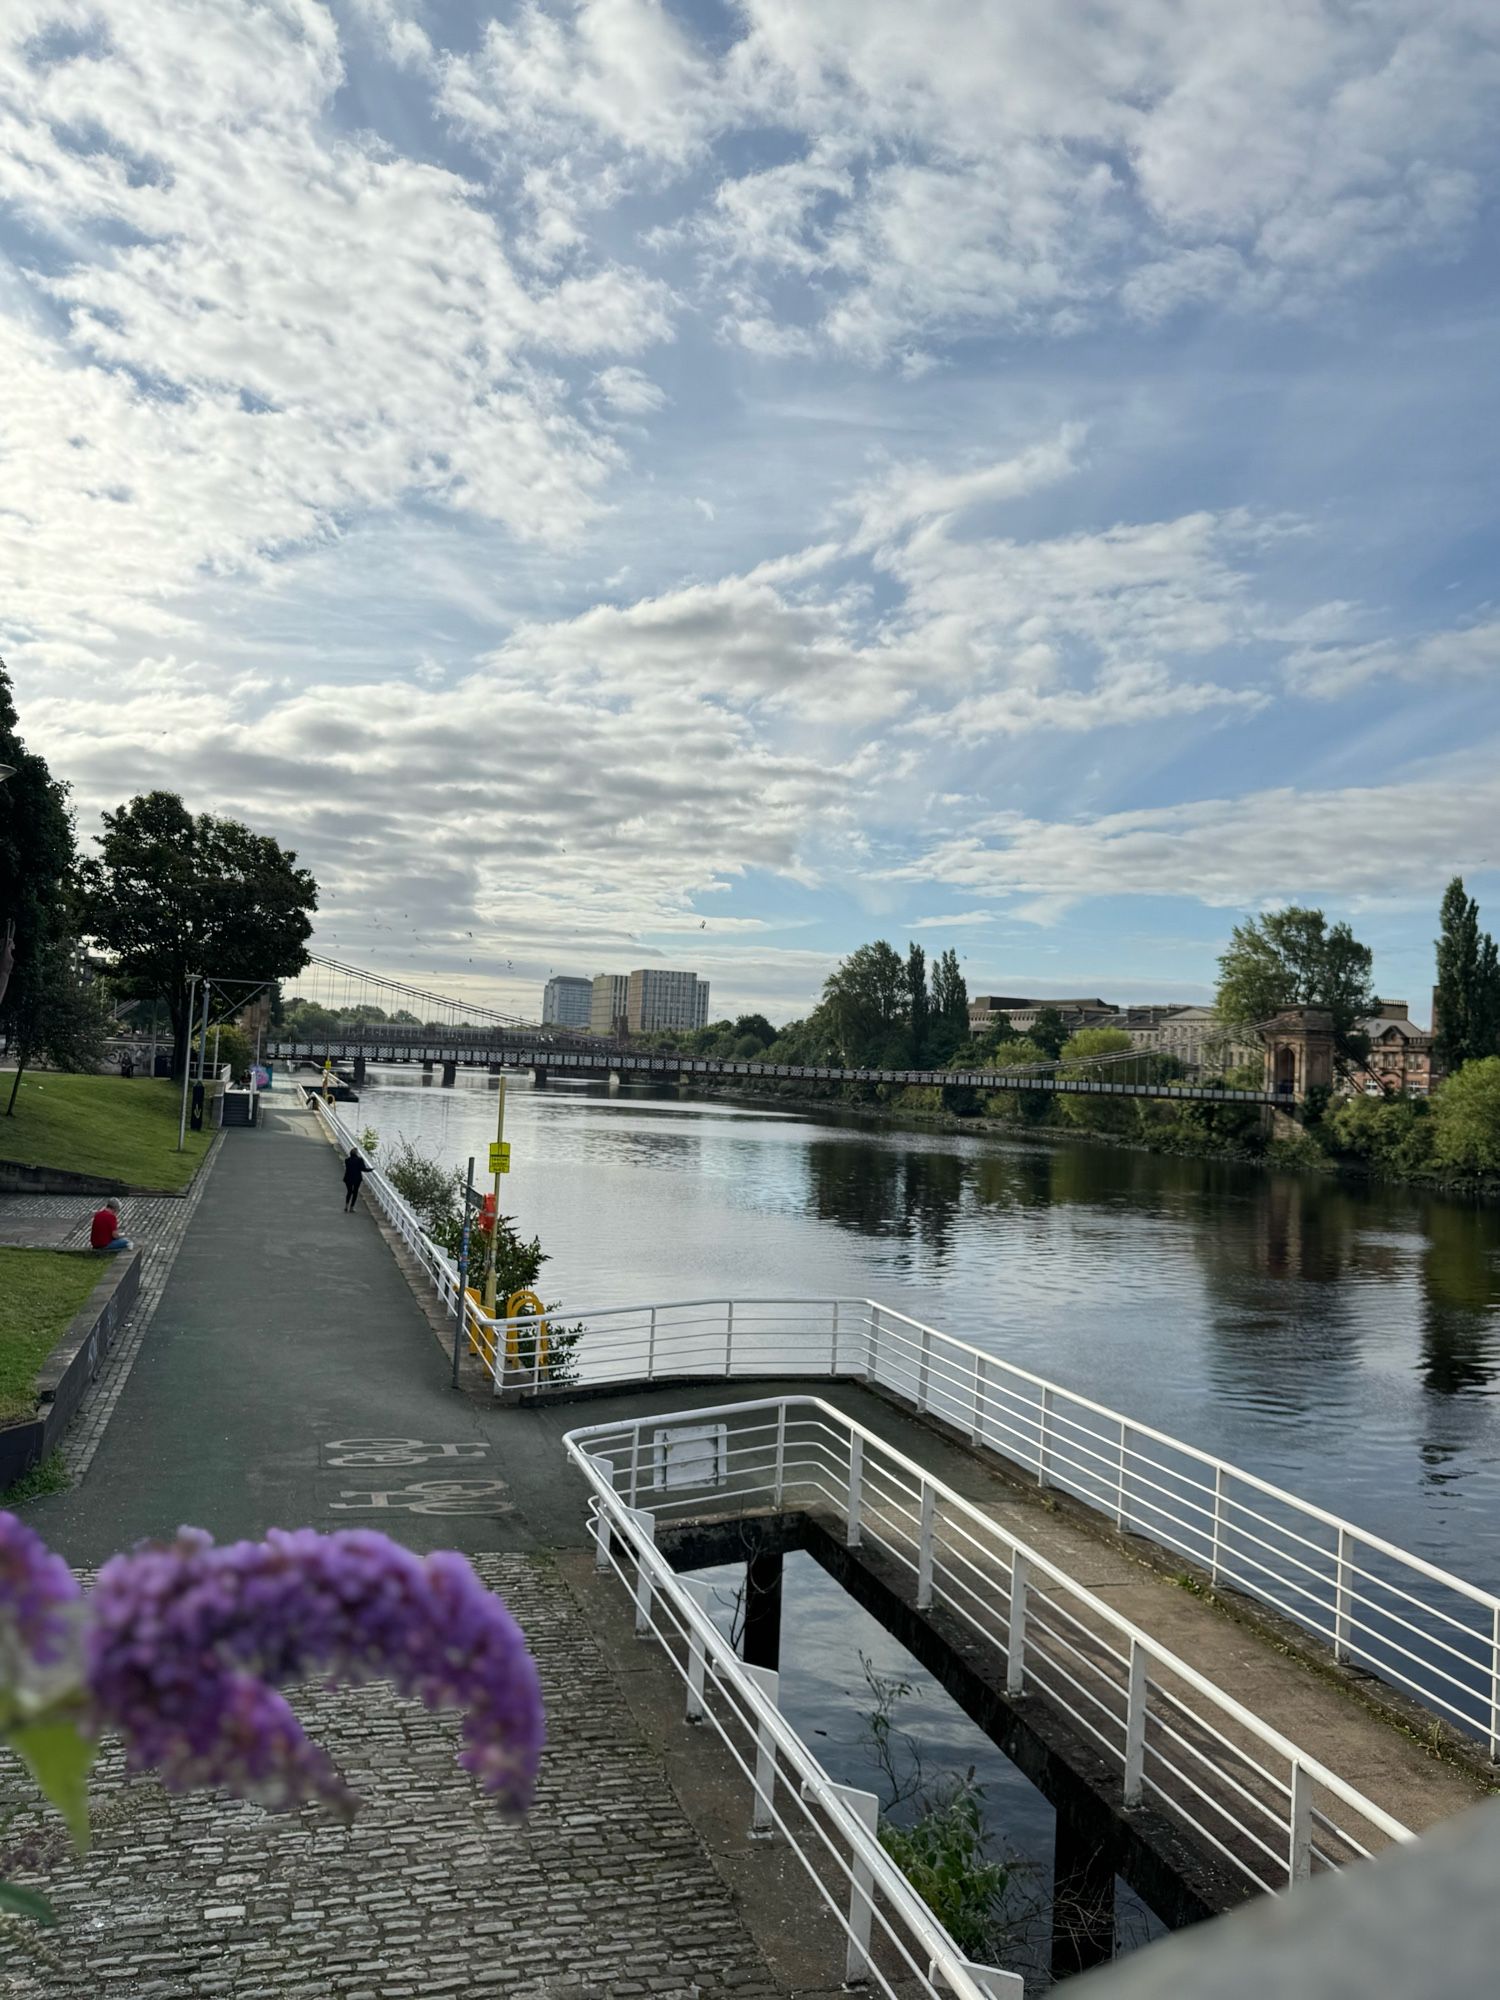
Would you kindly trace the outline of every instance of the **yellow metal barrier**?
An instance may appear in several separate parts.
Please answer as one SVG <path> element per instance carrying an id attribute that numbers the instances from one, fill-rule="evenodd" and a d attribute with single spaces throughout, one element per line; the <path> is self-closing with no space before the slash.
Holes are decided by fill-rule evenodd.
<path id="1" fill-rule="evenodd" d="M 468 1341 L 469 1351 L 480 1356 L 486 1366 L 493 1371 L 495 1359 L 493 1346 L 487 1344 L 486 1331 L 483 1320 L 483 1302 L 481 1293 L 475 1288 L 466 1288 L 465 1297 L 474 1310 L 469 1318 Z"/>
<path id="2" fill-rule="evenodd" d="M 520 1357 L 515 1319 L 518 1315 L 541 1315 L 546 1311 L 545 1303 L 533 1290 L 520 1290 L 509 1296 L 504 1307 L 507 1320 L 506 1339 L 506 1369 L 512 1370 L 533 1365 L 529 1360 L 523 1364 Z M 538 1373 L 547 1370 L 549 1358 L 549 1329 L 544 1317 L 536 1320 L 537 1354 Z"/>

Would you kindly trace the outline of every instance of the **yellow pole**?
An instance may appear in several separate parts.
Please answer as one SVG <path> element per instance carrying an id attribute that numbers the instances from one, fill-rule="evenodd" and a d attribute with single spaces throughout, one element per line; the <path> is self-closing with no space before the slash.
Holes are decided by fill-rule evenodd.
<path id="1" fill-rule="evenodd" d="M 501 1177 L 497 1157 L 496 1169 L 492 1176 L 494 1207 L 494 1221 L 488 1253 L 484 1297 L 484 1306 L 487 1317 L 494 1318 L 496 1310 L 497 1268 L 497 1255 L 500 1224 L 500 1191 Z M 497 1112 L 496 1145 L 503 1143 L 506 1088 L 503 1072 L 497 1080 Z"/>

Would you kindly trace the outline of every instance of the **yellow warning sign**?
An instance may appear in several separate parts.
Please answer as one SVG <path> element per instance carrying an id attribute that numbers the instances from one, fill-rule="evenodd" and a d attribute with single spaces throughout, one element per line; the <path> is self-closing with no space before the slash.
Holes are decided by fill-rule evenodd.
<path id="1" fill-rule="evenodd" d="M 509 1142 L 490 1143 L 489 1150 L 489 1170 L 492 1174 L 509 1172 L 511 1163 L 510 1157 L 511 1149 Z"/>

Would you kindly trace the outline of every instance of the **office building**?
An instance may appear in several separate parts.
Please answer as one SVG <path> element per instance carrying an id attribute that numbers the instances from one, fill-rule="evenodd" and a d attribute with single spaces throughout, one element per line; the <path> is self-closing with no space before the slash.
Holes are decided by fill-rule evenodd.
<path id="1" fill-rule="evenodd" d="M 690 972 L 652 968 L 634 970 L 628 976 L 626 1015 L 629 1032 L 646 1033 L 664 1030 L 690 1030 L 704 1026 L 707 1021 L 709 985 Z"/>
<path id="2" fill-rule="evenodd" d="M 580 1030 L 589 1030 L 592 1004 L 593 981 L 584 977 L 554 976 L 547 981 L 544 991 L 542 1023 Z"/>
<path id="3" fill-rule="evenodd" d="M 588 1027 L 589 1033 L 608 1036 L 624 1032 L 627 1010 L 628 976 L 621 974 L 600 974 L 592 980 Z"/>
<path id="4" fill-rule="evenodd" d="M 1200 1005 L 1129 1007 L 1108 1023 L 1129 1032 L 1133 1045 L 1147 1052 L 1165 1054 L 1181 1064 L 1186 1075 L 1219 1074 L 1230 1068 L 1261 1065 L 1265 1052 L 1256 1038 L 1246 1040 L 1222 1021 L 1215 1007 Z"/>

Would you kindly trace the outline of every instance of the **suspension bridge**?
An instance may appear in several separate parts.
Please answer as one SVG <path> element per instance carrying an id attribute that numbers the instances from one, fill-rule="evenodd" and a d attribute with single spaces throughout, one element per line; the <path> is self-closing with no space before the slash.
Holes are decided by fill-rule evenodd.
<path id="1" fill-rule="evenodd" d="M 293 1015 L 289 1025 L 269 1031 L 265 1052 L 279 1063 L 348 1065 L 357 1088 L 371 1065 L 418 1065 L 451 1087 L 460 1068 L 530 1072 L 535 1082 L 611 1078 L 640 1083 L 716 1081 L 745 1083 L 860 1084 L 1156 1099 L 1258 1106 L 1286 1106 L 1290 1093 L 1187 1082 L 1161 1076 L 1161 1058 L 1131 1050 L 1080 1061 L 959 1069 L 890 1068 L 782 1063 L 666 1051 L 546 1025 L 316 955 L 294 981 L 286 982 L 282 999 Z"/>

